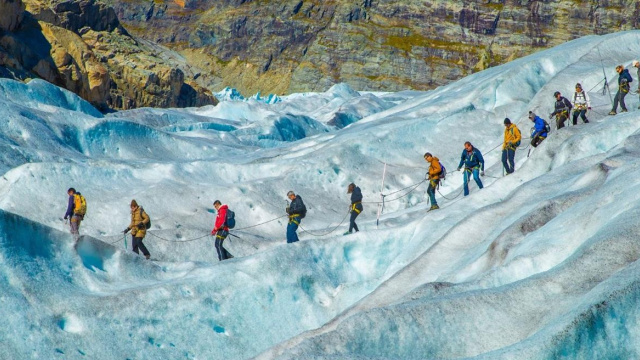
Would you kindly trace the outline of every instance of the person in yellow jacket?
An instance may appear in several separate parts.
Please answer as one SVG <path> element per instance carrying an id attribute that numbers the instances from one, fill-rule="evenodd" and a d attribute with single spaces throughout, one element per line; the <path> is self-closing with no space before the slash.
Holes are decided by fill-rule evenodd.
<path id="1" fill-rule="evenodd" d="M 515 124 L 512 124 L 509 118 L 505 118 L 504 121 L 505 128 L 504 135 L 504 141 L 502 149 L 502 162 L 505 169 L 507 175 L 513 173 L 515 170 L 515 154 L 516 148 L 520 145 L 521 141 L 521 134 L 519 130 Z"/>
<path id="2" fill-rule="evenodd" d="M 150 259 L 150 254 L 143 242 L 150 219 L 148 215 L 144 210 L 144 209 L 137 204 L 136 200 L 132 200 L 130 205 L 131 211 L 131 224 L 122 232 L 125 234 L 130 231 L 132 235 L 132 242 L 133 252 L 139 255 L 139 248 L 142 252 L 146 259 Z"/>
<path id="3" fill-rule="evenodd" d="M 439 209 L 435 196 L 435 192 L 440 181 L 440 176 L 442 172 L 442 167 L 440 163 L 438 158 L 433 156 L 428 152 L 424 154 L 424 158 L 430 165 L 428 172 L 429 186 L 427 192 L 430 198 L 431 205 L 430 210 Z"/>

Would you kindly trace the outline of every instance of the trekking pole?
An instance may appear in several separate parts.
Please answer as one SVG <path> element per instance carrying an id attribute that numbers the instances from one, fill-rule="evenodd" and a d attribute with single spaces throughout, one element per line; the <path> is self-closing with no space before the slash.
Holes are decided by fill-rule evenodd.
<path id="1" fill-rule="evenodd" d="M 381 189 L 380 193 L 381 199 L 381 203 L 378 204 L 378 208 L 376 224 L 376 228 L 378 228 L 379 224 L 379 219 L 384 207 L 384 196 L 383 192 L 384 188 L 384 180 L 385 180 L 387 164 L 385 162 L 383 172 Z"/>
<path id="2" fill-rule="evenodd" d="M 608 79 L 607 78 L 606 73 L 603 62 L 599 47 L 598 48 L 598 52 L 601 62 L 604 78 L 605 81 L 602 95 L 605 95 L 606 92 L 610 93 L 609 94 L 611 104 L 613 104 L 613 99 L 611 93 L 609 89 Z"/>
<path id="3" fill-rule="evenodd" d="M 229 233 L 229 236 L 232 236 L 241 240 L 243 240 L 242 238 L 236 235 Z M 256 249 L 258 249 L 258 247 L 254 246 L 256 245 L 250 244 L 252 246 Z M 229 239 L 230 241 L 232 240 L 230 239 Z"/>

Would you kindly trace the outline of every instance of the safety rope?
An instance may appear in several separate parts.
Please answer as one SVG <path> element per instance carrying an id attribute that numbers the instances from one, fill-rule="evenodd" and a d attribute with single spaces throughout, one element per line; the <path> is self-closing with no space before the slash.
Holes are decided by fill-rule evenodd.
<path id="1" fill-rule="evenodd" d="M 194 241 L 199 240 L 206 237 L 210 236 L 210 234 L 191 239 L 183 240 L 170 240 L 159 236 L 153 233 L 149 232 L 147 232 L 151 235 L 161 240 L 168 242 L 177 243 L 181 243 Z"/>
<path id="2" fill-rule="evenodd" d="M 278 217 L 261 223 L 245 227 L 241 228 L 234 228 L 233 230 L 235 231 L 248 229 L 263 225 L 280 219 L 283 218 L 288 217 L 288 215 L 285 215 Z"/>
<path id="3" fill-rule="evenodd" d="M 437 191 L 443 198 L 448 200 L 451 201 L 456 199 L 457 198 L 463 193 L 464 189 L 460 190 L 460 191 L 455 197 L 451 198 L 449 198 L 443 195 L 439 190 L 438 188 Z"/>
<path id="4" fill-rule="evenodd" d="M 426 180 L 422 180 L 422 181 L 397 191 L 395 191 L 389 194 L 383 194 L 384 201 L 364 201 L 361 203 L 366 204 L 380 204 L 392 201 L 394 201 L 398 200 L 407 196 L 418 188 L 422 183 L 426 182 Z M 388 196 L 407 189 L 413 187 L 413 189 L 412 189 L 405 194 L 393 199 L 388 200 L 387 201 L 386 196 Z"/>
<path id="5" fill-rule="evenodd" d="M 350 211 L 347 213 L 339 224 L 331 230 L 327 232 L 320 234 L 314 233 L 305 229 L 300 225 L 299 226 L 303 231 L 303 232 L 307 233 L 312 236 L 319 237 L 328 235 L 337 230 L 344 222 L 350 213 Z"/>

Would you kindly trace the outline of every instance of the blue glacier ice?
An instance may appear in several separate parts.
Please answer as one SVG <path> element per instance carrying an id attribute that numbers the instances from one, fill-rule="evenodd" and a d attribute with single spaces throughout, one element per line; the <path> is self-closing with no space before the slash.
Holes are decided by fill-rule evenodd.
<path id="1" fill-rule="evenodd" d="M 640 167 L 640 111 L 607 116 L 611 100 L 603 90 L 602 63 L 614 93 L 616 64 L 630 66 L 640 45 L 640 30 L 607 35 L 585 37 L 473 75 L 430 91 L 389 93 L 359 92 L 342 83 L 325 92 L 285 95 L 278 101 L 221 101 L 220 105 L 186 109 L 138 109 L 103 115 L 71 93 L 37 80 L 26 84 L 0 79 L 0 319 L 0 359 L 518 359 L 632 359 L 640 357 L 639 286 Z M 554 90 L 570 96 L 577 81 L 590 91 L 593 109 L 588 115 L 591 122 L 556 130 L 535 150 L 528 145 L 530 109 L 546 118 L 552 110 Z M 455 170 L 465 141 L 471 141 L 485 156 L 484 190 L 472 185 L 469 197 L 461 197 L 462 175 Z M 131 251 L 131 240 L 121 233 L 130 222 L 129 203 L 135 198 L 154 220 L 145 242 L 152 255 L 151 262 Z M 236 257 L 219 263 L 210 234 L 215 214 L 212 203 L 218 198 L 236 213 L 236 227 L 224 245 Z M 440 210 L 428 212 L 423 154 L 428 151 L 439 157 L 450 173 L 437 194 Z M 519 126 L 525 138 L 516 154 L 516 173 L 503 177 L 501 152 L 505 116 Z M 291 189 L 302 196 L 309 210 L 299 229 L 300 243 L 285 244 L 287 193 Z M 87 197 L 88 211 L 75 244 L 63 218 L 70 186 Z M 345 188 L 354 181 L 364 194 L 364 212 L 357 218 L 361 232 L 343 237 L 350 200 Z M 626 98 L 628 109 L 637 109 L 640 100 L 634 94 Z"/>

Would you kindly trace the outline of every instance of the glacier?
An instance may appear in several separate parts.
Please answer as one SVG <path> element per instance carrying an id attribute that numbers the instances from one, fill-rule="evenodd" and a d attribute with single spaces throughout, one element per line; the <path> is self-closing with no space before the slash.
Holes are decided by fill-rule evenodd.
<path id="1" fill-rule="evenodd" d="M 615 92 L 615 65 L 630 66 L 640 45 L 640 30 L 607 35 L 585 37 L 472 75 L 429 92 L 360 93 L 341 83 L 325 92 L 241 99 L 229 88 L 218 106 L 186 109 L 136 109 L 103 115 L 72 93 L 36 79 L 26 84 L 0 78 L 0 307 L 0 359 L 542 359 L 631 359 L 640 357 L 638 299 L 640 200 L 634 179 L 639 174 L 640 116 L 638 94 L 625 97 L 630 112 L 608 117 L 610 95 L 603 92 L 603 64 L 611 92 Z M 577 81 L 590 93 L 593 109 L 588 115 L 591 123 L 556 130 L 535 150 L 524 140 L 516 155 L 516 173 L 503 177 L 500 152 L 505 116 L 517 123 L 526 139 L 531 131 L 527 114 L 530 109 L 549 121 L 556 89 L 568 97 Z M 154 222 L 145 240 L 153 258 L 150 262 L 130 251 L 131 242 L 120 233 L 128 224 L 130 199 L 137 199 Z M 210 233 L 215 215 L 212 204 L 218 198 L 236 212 L 237 228 L 224 244 L 236 258 L 218 263 Z M 482 151 L 487 163 L 482 191 L 472 183 L 470 197 L 461 197 L 462 176 L 455 169 L 466 140 Z M 440 210 L 428 212 L 423 154 L 428 151 L 439 157 L 450 173 L 437 194 Z M 286 245 L 284 208 L 288 189 L 302 195 L 309 211 L 299 231 L 301 242 Z M 88 212 L 76 244 L 63 219 L 69 186 L 78 189 L 88 200 Z M 365 211 L 357 218 L 361 232 L 344 237 L 349 201 L 346 188 L 352 181 L 363 189 Z M 383 172 L 385 209 L 377 222 Z"/>

